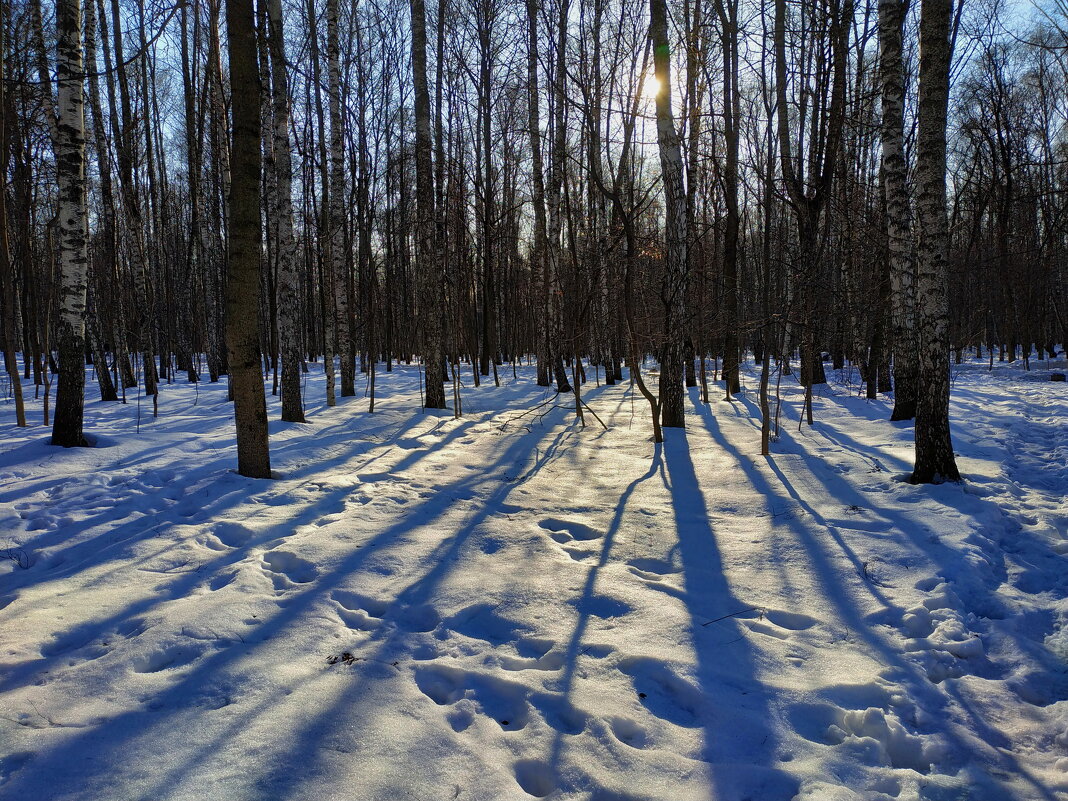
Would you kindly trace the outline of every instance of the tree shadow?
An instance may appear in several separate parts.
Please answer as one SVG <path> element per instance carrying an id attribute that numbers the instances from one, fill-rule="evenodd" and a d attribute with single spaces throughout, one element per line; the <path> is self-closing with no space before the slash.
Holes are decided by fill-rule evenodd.
<path id="1" fill-rule="evenodd" d="M 931 715 L 925 734 L 936 733 L 950 746 L 950 756 L 941 767 L 952 773 L 971 763 L 1001 762 L 999 767 L 1023 778 L 1039 798 L 1054 801 L 1053 792 L 1025 769 L 1007 749 L 996 747 L 1012 740 L 989 724 L 980 722 L 958 691 L 932 682 L 924 668 L 903 653 L 883 626 L 899 627 L 904 611 L 869 577 L 866 566 L 842 535 L 839 524 L 825 518 L 779 464 L 783 454 L 759 457 L 777 481 L 774 485 L 758 468 L 754 459 L 747 458 L 726 438 L 712 413 L 703 409 L 701 417 L 716 443 L 729 452 L 757 490 L 772 504 L 776 498 L 793 500 L 816 525 L 811 527 L 792 517 L 783 517 L 782 526 L 802 546 L 823 593 L 853 637 L 873 655 L 906 690 L 909 698 L 916 701 Z M 806 460 L 802 467 L 817 484 L 820 498 L 832 498 L 844 507 L 860 508 L 874 515 L 890 538 L 924 555 L 942 569 L 943 576 L 971 576 L 975 570 L 961 563 L 961 553 L 931 537 L 928 530 L 904 510 L 875 504 L 872 494 L 860 494 L 852 483 L 813 456 L 787 433 L 788 447 Z M 968 606 L 981 615 L 1000 620 L 1010 614 L 1002 598 L 980 580 L 968 580 Z M 957 701 L 991 748 L 989 755 L 980 752 L 941 717 L 950 695 Z M 818 432 L 883 472 L 879 465 L 861 444 L 839 431 L 830 436 L 825 425 Z M 946 504 L 948 492 L 954 497 L 964 494 L 959 486 L 931 488 L 920 486 L 913 489 Z M 845 583 L 835 565 L 836 551 L 857 571 L 854 579 Z M 1020 631 L 1009 633 L 1017 648 L 1034 654 L 1035 646 Z M 984 658 L 975 665 L 977 676 L 990 672 L 991 664 Z M 882 609 L 874 613 L 862 614 L 866 596 Z M 760 412 L 749 399 L 742 400 L 758 420 Z M 1001 784 L 991 784 L 985 791 L 1008 792 Z M 996 558 L 993 573 L 997 580 Z"/>
<path id="2" fill-rule="evenodd" d="M 763 683 L 744 629 L 741 636 L 725 636 L 723 626 L 709 625 L 760 604 L 757 599 L 738 599 L 726 578 L 721 550 L 707 510 L 707 502 L 692 461 L 689 439 L 681 432 L 670 431 L 665 438 L 663 473 L 665 485 L 671 493 L 682 564 L 685 590 L 683 597 L 692 622 L 690 633 L 696 656 L 695 675 L 704 698 L 716 700 L 702 720 L 704 743 L 701 758 L 710 765 L 711 782 L 715 790 L 711 797 L 792 798 L 800 786 L 797 778 L 775 765 L 778 741 L 769 704 L 769 691 Z"/>
<path id="3" fill-rule="evenodd" d="M 166 743 L 168 725 L 184 712 L 190 698 L 212 696 L 215 687 L 242 675 L 233 668 L 254 653 L 257 644 L 294 632 L 301 620 L 325 603 L 351 577 L 364 570 L 376 554 L 403 540 L 417 528 L 429 528 L 462 497 L 476 497 L 489 481 L 497 485 L 458 531 L 443 531 L 441 540 L 413 571 L 426 570 L 392 601 L 403 618 L 404 610 L 418 609 L 433 618 L 433 592 L 457 565 L 459 555 L 481 523 L 498 511 L 506 496 L 560 455 L 571 426 L 553 434 L 550 428 L 544 426 L 519 436 L 479 472 L 438 486 L 424 501 L 406 508 L 399 520 L 361 543 L 329 571 L 320 574 L 306 587 L 298 585 L 278 600 L 278 612 L 260 622 L 253 635 L 240 642 L 231 639 L 218 643 L 218 650 L 205 654 L 165 689 L 152 698 L 148 708 L 126 710 L 69 735 L 56 746 L 35 756 L 32 775 L 19 770 L 4 787 L 16 797 L 34 797 L 36 782 L 66 780 L 84 770 L 84 756 L 92 754 L 94 766 L 87 778 L 90 785 L 107 780 L 107 774 L 125 762 L 130 749 L 143 751 L 148 743 Z M 248 559 L 251 549 L 312 522 L 342 505 L 350 487 L 329 490 L 286 520 L 274 522 L 269 532 L 207 562 L 200 573 L 179 575 L 154 596 L 127 605 L 105 618 L 60 634 L 55 659 L 87 638 L 131 625 L 160 603 L 185 596 L 211 574 Z M 255 786 L 265 788 L 263 797 L 282 798 L 301 791 L 301 782 L 313 775 L 323 756 L 321 746 L 348 724 L 338 717 L 338 708 L 353 713 L 361 706 L 359 678 L 335 702 L 303 721 L 284 742 L 287 753 L 268 763 L 279 767 L 255 779 Z M 170 759 L 149 782 L 160 795 L 179 781 L 194 775 L 234 737 L 251 727 L 269 710 L 256 706 L 244 711 L 232 710 L 226 724 L 212 726 L 210 734 L 179 759 Z M 381 666 L 382 656 L 396 649 L 410 629 L 381 627 L 366 644 L 365 662 Z M 355 442 L 352 448 L 317 466 L 320 471 L 337 470 L 362 448 Z M 43 666 L 36 661 L 6 680 L 6 689 L 23 682 Z M 389 473 L 400 473 L 428 454 L 426 449 L 407 454 Z M 464 432 L 469 422 L 456 426 L 445 439 L 452 440 Z M 216 516 L 222 509 L 214 506 L 204 511 Z M 100 731 L 108 732 L 103 746 Z"/>

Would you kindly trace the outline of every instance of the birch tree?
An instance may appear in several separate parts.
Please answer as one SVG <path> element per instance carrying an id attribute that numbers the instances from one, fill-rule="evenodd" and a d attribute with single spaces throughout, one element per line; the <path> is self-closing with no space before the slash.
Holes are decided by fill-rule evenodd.
<path id="1" fill-rule="evenodd" d="M 58 0 L 56 7 L 57 41 L 57 113 L 53 144 L 59 189 L 57 222 L 59 254 L 59 314 L 58 321 L 59 376 L 51 443 L 66 447 L 86 446 L 88 442 L 83 433 L 85 366 L 85 315 L 88 271 L 87 214 L 85 183 L 84 74 L 83 62 L 81 8 L 79 0 Z"/>
<path id="2" fill-rule="evenodd" d="M 911 479 L 914 484 L 961 480 L 954 457 L 949 420 L 948 288 L 947 284 L 948 228 L 946 209 L 946 141 L 950 70 L 952 55 L 950 32 L 953 0 L 921 0 L 917 159 L 916 165 L 918 238 L 917 255 L 916 309 L 921 385 L 918 389 L 915 431 L 915 464 Z"/>
<path id="3" fill-rule="evenodd" d="M 288 422 L 304 422 L 300 382 L 301 349 L 299 323 L 299 279 L 294 231 L 292 197 L 292 158 L 289 132 L 290 116 L 290 101 L 282 19 L 281 0 L 268 0 L 268 38 L 271 64 L 273 115 L 273 135 L 276 184 L 275 197 L 276 207 L 272 210 L 277 240 L 275 244 L 278 264 L 278 305 L 282 367 L 281 376 L 281 420 Z"/>
<path id="4" fill-rule="evenodd" d="M 880 76 L 882 112 L 881 133 L 882 157 L 882 178 L 885 196 L 887 233 L 890 269 L 895 388 L 895 402 L 891 420 L 909 420 L 915 416 L 916 375 L 915 370 L 916 351 L 913 318 L 913 268 L 911 230 L 911 214 L 906 184 L 907 167 L 904 150 L 904 108 L 905 92 L 902 53 L 903 29 L 909 0 L 879 0 Z"/>

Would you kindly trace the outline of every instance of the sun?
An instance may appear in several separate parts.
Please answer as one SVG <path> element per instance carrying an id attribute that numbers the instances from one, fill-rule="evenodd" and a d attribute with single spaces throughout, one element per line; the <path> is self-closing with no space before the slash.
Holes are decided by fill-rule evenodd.
<path id="1" fill-rule="evenodd" d="M 647 98 L 654 99 L 658 96 L 661 90 L 661 81 L 654 75 L 647 75 L 644 81 L 643 88 L 643 93 Z"/>

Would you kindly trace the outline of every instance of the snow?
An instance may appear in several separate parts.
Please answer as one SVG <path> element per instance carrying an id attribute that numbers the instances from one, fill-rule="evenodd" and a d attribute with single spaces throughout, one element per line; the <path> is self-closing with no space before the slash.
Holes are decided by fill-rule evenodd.
<path id="1" fill-rule="evenodd" d="M 87 405 L 87 428 L 97 448 L 53 449 L 41 425 L 17 430 L 11 402 L 0 405 L 0 547 L 13 557 L 0 566 L 0 799 L 511 799 L 832 801 L 1068 799 L 1068 396 L 1039 369 L 971 363 L 954 367 L 953 434 L 964 485 L 910 486 L 911 427 L 889 421 L 889 401 L 859 399 L 845 372 L 817 393 L 815 427 L 797 430 L 800 388 L 784 380 L 783 430 L 770 458 L 760 457 L 756 374 L 748 373 L 741 397 L 704 406 L 691 389 L 687 432 L 669 431 L 662 449 L 651 444 L 647 404 L 628 385 L 584 387 L 584 398 L 610 428 L 579 427 L 567 399 L 527 412 L 549 398 L 526 367 L 500 386 L 464 389 L 464 418 L 419 412 L 416 368 L 380 372 L 375 414 L 361 398 L 308 408 L 309 424 L 283 425 L 270 397 L 274 482 L 236 476 L 232 418 L 222 385 L 164 385 L 156 420 L 145 403 Z M 308 398 L 323 398 L 322 373 L 308 376 Z"/>

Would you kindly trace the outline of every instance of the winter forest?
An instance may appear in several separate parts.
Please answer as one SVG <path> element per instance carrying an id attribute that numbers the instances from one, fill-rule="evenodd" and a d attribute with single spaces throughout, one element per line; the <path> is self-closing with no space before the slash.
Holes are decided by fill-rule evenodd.
<path id="1" fill-rule="evenodd" d="M 648 801 L 1068 801 L 1068 3 L 1051 0 L 0 0 L 0 800 L 346 799 Z"/>

